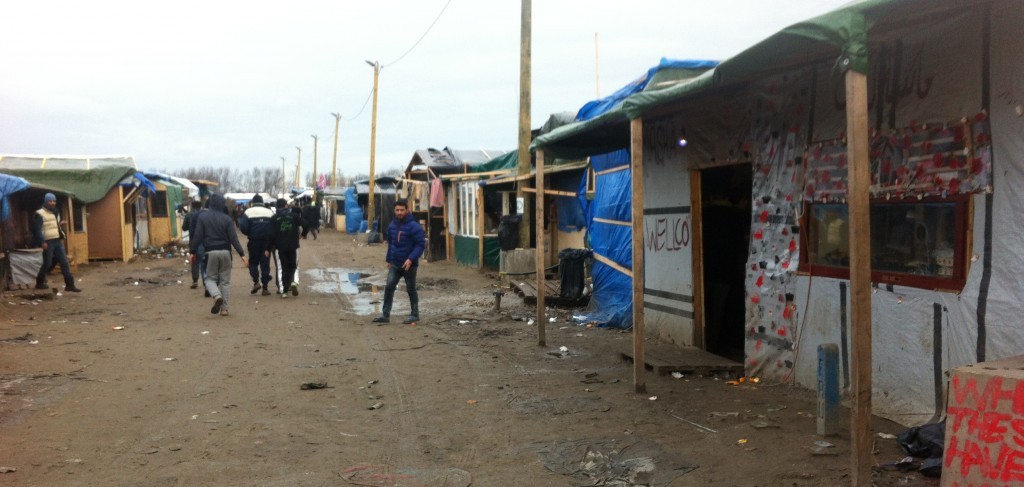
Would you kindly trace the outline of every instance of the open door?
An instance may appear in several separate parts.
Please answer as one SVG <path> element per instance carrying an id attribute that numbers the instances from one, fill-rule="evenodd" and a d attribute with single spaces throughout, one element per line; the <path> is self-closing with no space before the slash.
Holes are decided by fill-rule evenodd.
<path id="1" fill-rule="evenodd" d="M 745 269 L 750 245 L 752 176 L 752 167 L 749 163 L 700 170 L 701 251 L 704 331 L 705 347 L 708 352 L 742 363 L 744 358 Z"/>

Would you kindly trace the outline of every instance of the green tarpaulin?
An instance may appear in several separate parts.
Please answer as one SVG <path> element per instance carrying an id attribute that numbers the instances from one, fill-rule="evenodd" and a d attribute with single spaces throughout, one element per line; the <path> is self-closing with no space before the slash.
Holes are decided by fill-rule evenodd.
<path id="1" fill-rule="evenodd" d="M 464 266 L 475 267 L 479 267 L 479 239 L 476 237 L 461 236 L 457 235 L 454 238 L 454 247 L 455 259 L 457 263 Z"/>
<path id="2" fill-rule="evenodd" d="M 102 158 L 78 157 L 0 156 L 0 172 L 21 177 L 32 183 L 59 189 L 64 192 L 73 194 L 78 201 L 88 204 L 99 200 L 106 196 L 111 189 L 126 177 L 133 175 L 136 171 L 134 159 L 130 157 L 106 157 Z"/>

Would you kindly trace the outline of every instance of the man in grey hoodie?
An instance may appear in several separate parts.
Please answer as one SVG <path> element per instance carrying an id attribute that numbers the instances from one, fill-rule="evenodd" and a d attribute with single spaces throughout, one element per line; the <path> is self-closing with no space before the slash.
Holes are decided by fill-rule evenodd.
<path id="1" fill-rule="evenodd" d="M 236 233 L 234 222 L 227 212 L 224 196 L 214 193 L 210 198 L 209 210 L 197 219 L 195 233 L 191 238 L 190 245 L 194 259 L 200 245 L 204 245 L 207 259 L 207 273 L 204 284 L 215 301 L 210 313 L 228 316 L 228 300 L 231 277 L 231 247 L 235 249 L 240 256 L 244 265 L 248 266 L 248 259 Z"/>

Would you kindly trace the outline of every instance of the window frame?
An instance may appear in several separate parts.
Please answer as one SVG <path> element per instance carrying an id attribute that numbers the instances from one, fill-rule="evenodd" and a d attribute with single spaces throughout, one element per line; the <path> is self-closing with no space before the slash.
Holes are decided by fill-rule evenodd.
<path id="1" fill-rule="evenodd" d="M 968 235 L 971 230 L 972 199 L 969 195 L 950 195 L 946 197 L 902 198 L 874 198 L 870 200 L 871 206 L 901 204 L 909 205 L 932 203 L 954 203 L 953 230 L 954 262 L 952 276 L 934 276 L 911 274 L 889 271 L 871 271 L 871 279 L 873 283 L 911 287 L 931 290 L 961 292 L 965 286 L 970 264 L 972 251 Z M 801 246 L 799 272 L 813 276 L 828 277 L 849 280 L 849 267 L 815 264 L 810 261 L 812 251 L 810 230 L 812 214 L 812 208 L 816 205 L 845 205 L 844 203 L 824 202 L 806 202 L 804 211 L 800 220 Z"/>
<path id="2" fill-rule="evenodd" d="M 148 216 L 151 218 L 169 218 L 170 211 L 169 207 L 167 191 L 165 190 L 157 190 L 149 199 L 149 203 Z"/>

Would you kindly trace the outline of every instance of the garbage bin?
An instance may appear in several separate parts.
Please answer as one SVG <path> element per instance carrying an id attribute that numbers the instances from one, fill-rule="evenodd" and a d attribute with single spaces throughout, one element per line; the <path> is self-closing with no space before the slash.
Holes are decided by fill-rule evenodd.
<path id="1" fill-rule="evenodd" d="M 585 259 L 589 256 L 591 251 L 587 249 L 564 249 L 558 254 L 559 260 L 559 275 L 561 283 L 560 292 L 560 297 L 567 299 L 579 299 L 583 293 L 585 282 Z"/>

